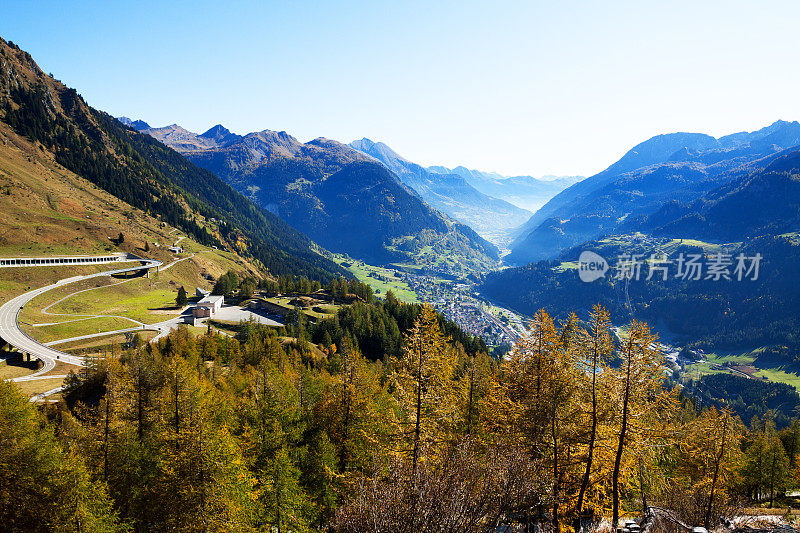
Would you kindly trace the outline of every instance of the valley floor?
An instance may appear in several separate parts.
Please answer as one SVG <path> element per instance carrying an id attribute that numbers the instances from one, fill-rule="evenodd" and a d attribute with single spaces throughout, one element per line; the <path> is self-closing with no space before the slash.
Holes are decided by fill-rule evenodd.
<path id="1" fill-rule="evenodd" d="M 398 299 L 407 303 L 428 303 L 467 332 L 483 337 L 488 346 L 512 345 L 526 333 L 525 322 L 527 318 L 510 310 L 493 304 L 477 293 L 473 282 L 466 280 L 455 281 L 421 273 L 418 269 L 410 269 L 406 266 L 397 264 L 397 268 L 373 266 L 359 260 L 355 260 L 343 255 L 335 255 L 335 261 L 347 269 L 361 281 L 371 286 L 378 297 L 383 298 L 390 289 Z"/>

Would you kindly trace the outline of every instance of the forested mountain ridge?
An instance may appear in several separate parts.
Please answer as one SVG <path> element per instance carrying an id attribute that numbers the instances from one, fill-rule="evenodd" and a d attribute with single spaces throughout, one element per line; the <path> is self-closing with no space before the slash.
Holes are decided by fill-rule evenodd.
<path id="1" fill-rule="evenodd" d="M 313 243 L 271 213 L 257 207 L 211 173 L 190 163 L 178 153 L 122 124 L 108 115 L 89 106 L 76 92 L 43 72 L 28 53 L 0 38 L 0 118 L 19 134 L 41 144 L 42 148 L 52 153 L 58 163 L 135 207 L 139 208 L 186 232 L 202 244 L 225 246 L 258 259 L 272 274 L 301 274 L 324 280 L 330 279 L 343 272 L 338 266 L 316 253 Z"/>
<path id="2" fill-rule="evenodd" d="M 202 134 L 193 134 L 175 125 L 164 128 L 149 128 L 141 131 L 172 146 L 196 164 L 217 174 L 239 191 L 282 218 L 325 248 L 374 263 L 409 263 L 445 274 L 461 276 L 495 267 L 498 256 L 498 250 L 470 228 L 451 220 L 426 204 L 420 196 L 373 158 L 338 142 L 321 137 L 302 144 L 286 132 L 262 131 L 237 137 L 219 125 Z"/>
<path id="3" fill-rule="evenodd" d="M 657 136 L 637 145 L 618 161 L 602 172 L 570 187 L 553 198 L 526 223 L 519 238 L 514 242 L 509 260 L 519 264 L 534 260 L 555 257 L 560 251 L 600 235 L 631 227 L 639 220 L 656 212 L 666 204 L 675 201 L 688 205 L 705 194 L 726 184 L 734 184 L 765 167 L 784 150 L 800 144 L 800 123 L 777 121 L 771 125 L 751 133 L 744 132 L 716 138 L 707 135 L 682 133 Z"/>
<path id="4" fill-rule="evenodd" d="M 800 370 L 800 336 L 800 320 L 795 309 L 800 297 L 796 280 L 800 277 L 800 233 L 758 236 L 723 246 L 675 238 L 620 235 L 587 242 L 563 252 L 557 260 L 541 261 L 489 274 L 481 289 L 485 296 L 526 314 L 531 314 L 543 308 L 564 320 L 572 311 L 584 317 L 597 301 L 606 306 L 622 321 L 637 318 L 662 326 L 678 345 L 700 347 L 708 351 L 729 350 L 746 351 L 760 349 L 759 358 L 765 366 L 787 366 Z M 622 254 L 641 254 L 644 259 L 665 253 L 670 261 L 667 279 L 663 281 L 658 275 L 648 280 L 648 266 L 642 267 L 641 276 L 634 280 L 616 279 L 616 270 L 591 283 L 581 281 L 574 266 L 583 250 L 591 250 L 605 258 L 613 267 Z M 752 257 L 761 254 L 758 279 L 708 279 L 705 272 L 701 279 L 685 279 L 678 276 L 677 257 L 681 255 L 699 254 L 705 264 L 713 260 L 713 254 L 723 253 L 731 258 L 730 273 L 734 270 L 737 255 Z"/>
<path id="5" fill-rule="evenodd" d="M 585 312 L 598 301 L 619 314 L 645 319 L 666 329 L 682 344 L 713 350 L 759 350 L 756 361 L 800 369 L 797 307 L 800 257 L 800 151 L 797 147 L 781 150 L 772 142 L 795 143 L 798 123 L 780 122 L 752 134 L 737 134 L 713 141 L 728 143 L 728 150 L 679 154 L 692 162 L 666 162 L 629 172 L 600 188 L 581 214 L 565 220 L 548 219 L 536 230 L 539 246 L 563 250 L 553 259 L 540 261 L 490 274 L 482 287 L 484 294 L 528 315 L 543 307 L 563 318 L 569 311 Z M 627 282 L 609 275 L 591 283 L 581 282 L 575 269 L 581 253 L 586 250 L 598 253 L 612 265 L 625 254 L 640 254 L 644 258 L 666 255 L 669 260 L 669 279 L 647 279 L 647 265 L 643 266 L 641 278 Z M 733 264 L 739 255 L 763 258 L 757 280 L 715 279 L 704 274 L 701 279 L 678 279 L 680 254 L 699 254 L 707 263 L 720 253 Z M 613 201 L 620 205 L 637 205 L 639 209 L 616 221 Z M 607 235 L 597 237 L 596 233 L 603 221 L 610 221 Z M 697 137 L 701 143 L 711 143 L 708 137 Z M 549 230 L 552 243 L 542 238 Z"/>
<path id="6" fill-rule="evenodd" d="M 792 151 L 777 158 L 763 170 L 748 177 L 715 189 L 690 204 L 682 204 L 677 201 L 670 202 L 638 224 L 641 229 L 658 236 L 679 236 L 690 235 L 698 239 L 716 242 L 734 242 L 765 235 L 775 235 L 800 231 L 800 177 L 798 162 L 800 151 Z"/>
<path id="7" fill-rule="evenodd" d="M 453 173 L 433 172 L 402 157 L 385 144 L 364 138 L 349 143 L 349 146 L 381 162 L 407 185 L 416 191 L 428 204 L 472 228 L 483 237 L 499 246 L 510 243 L 511 232 L 516 229 L 531 216 L 530 212 L 504 200 L 492 197 L 481 192 L 468 183 L 462 176 Z"/>

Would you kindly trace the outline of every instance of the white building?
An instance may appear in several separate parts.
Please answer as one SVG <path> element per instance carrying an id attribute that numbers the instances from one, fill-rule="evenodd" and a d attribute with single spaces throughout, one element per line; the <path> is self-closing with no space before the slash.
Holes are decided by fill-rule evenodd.
<path id="1" fill-rule="evenodd" d="M 215 313 L 219 311 L 224 302 L 224 296 L 220 295 L 209 295 L 201 299 L 196 305 L 193 310 L 193 317 L 198 318 L 213 317 Z"/>

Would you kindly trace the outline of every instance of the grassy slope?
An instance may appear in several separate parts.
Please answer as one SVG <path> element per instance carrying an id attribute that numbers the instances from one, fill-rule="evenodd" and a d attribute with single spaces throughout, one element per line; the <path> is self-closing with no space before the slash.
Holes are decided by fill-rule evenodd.
<path id="1" fill-rule="evenodd" d="M 0 233 L 0 249 L 4 256 L 71 253 L 94 254 L 110 251 L 121 251 L 108 240 L 122 232 L 127 238 L 120 250 L 136 252 L 148 241 L 172 244 L 171 228 L 133 208 L 59 166 L 44 152 L 31 143 L 10 132 L 7 126 L 0 123 Z"/>
<path id="2" fill-rule="evenodd" d="M 800 391 L 800 375 L 793 372 L 787 372 L 785 368 L 765 368 L 755 367 L 754 363 L 761 349 L 757 349 L 749 352 L 733 353 L 710 353 L 703 356 L 704 362 L 688 365 L 685 377 L 689 379 L 698 379 L 703 375 L 722 373 L 733 373 L 725 367 L 721 369 L 714 365 L 724 365 L 728 363 L 738 366 L 753 366 L 756 370 L 750 375 L 754 378 L 759 379 L 765 378 L 770 381 L 791 385 Z M 737 375 L 741 373 L 732 372 Z"/>
<path id="3" fill-rule="evenodd" d="M 383 298 L 388 290 L 392 290 L 399 300 L 409 303 L 419 303 L 417 296 L 404 281 L 395 278 L 391 270 L 366 264 L 362 261 L 354 260 L 342 255 L 334 255 L 334 261 L 346 268 L 350 272 L 360 281 L 368 284 L 375 291 L 377 296 Z M 374 274 L 380 276 L 380 278 L 371 277 L 370 274 Z"/>
<path id="4" fill-rule="evenodd" d="M 198 251 L 193 257 L 186 254 L 187 259 L 148 277 L 139 277 L 128 280 L 120 279 L 101 278 L 54 290 L 33 299 L 24 309 L 20 318 L 27 324 L 64 323 L 57 326 L 34 326 L 24 325 L 24 329 L 35 338 L 47 341 L 99 332 L 98 327 L 103 331 L 133 327 L 138 324 L 126 320 L 105 318 L 75 321 L 76 315 L 96 314 L 122 316 L 147 324 L 151 324 L 171 319 L 179 315 L 179 310 L 174 305 L 178 290 L 182 285 L 192 297 L 196 286 L 210 290 L 214 284 L 203 276 L 204 272 L 216 278 L 228 270 L 233 270 L 242 275 L 250 273 L 245 262 L 234 255 L 206 249 Z M 47 312 L 59 314 L 44 314 L 41 310 L 51 305 Z M 198 244 L 188 241 L 194 247 L 202 248 Z"/>
<path id="5" fill-rule="evenodd" d="M 18 383 L 16 385 L 23 395 L 30 396 L 54 389 L 60 386 L 63 380 L 59 378 L 52 378 L 48 379 L 35 380 Z M 56 397 L 54 396 L 49 398 L 52 399 Z"/>
<path id="6" fill-rule="evenodd" d="M 673 261 L 679 247 L 684 246 L 702 248 L 705 253 L 712 254 L 723 252 L 728 252 L 740 243 L 718 244 L 710 243 L 694 239 L 671 239 L 653 246 L 652 242 L 648 243 L 641 251 L 647 250 L 642 260 L 649 262 L 650 253 L 665 254 Z M 614 253 L 603 253 L 607 250 L 635 250 L 639 241 L 636 235 L 615 235 L 598 240 L 591 248 L 605 258 L 611 267 L 615 266 L 617 258 Z M 578 268 L 578 261 L 563 261 L 554 269 L 559 270 L 574 270 Z M 636 249 L 636 253 L 641 252 Z"/>
<path id="7" fill-rule="evenodd" d="M 0 359 L 0 380 L 11 379 L 31 374 L 35 372 L 35 370 L 24 366 L 12 365 L 7 364 L 7 361 Z"/>
<path id="8" fill-rule="evenodd" d="M 126 316 L 147 324 L 163 321 L 178 315 L 178 311 L 173 309 L 178 290 L 182 285 L 192 297 L 196 286 L 210 291 L 214 284 L 200 276 L 204 269 L 215 278 L 229 269 L 242 273 L 246 272 L 235 262 L 211 252 L 203 251 L 196 256 L 176 264 L 172 267 L 158 273 L 152 273 L 149 278 L 141 277 L 122 283 L 107 286 L 73 295 L 53 306 L 49 311 L 56 313 L 94 313 Z"/>
<path id="9" fill-rule="evenodd" d="M 63 322 L 58 324 L 38 327 L 31 327 L 23 326 L 23 329 L 32 337 L 42 342 L 49 342 L 61 339 L 104 332 L 137 327 L 137 324 L 123 318 L 109 317 L 101 317 L 71 322 Z"/>

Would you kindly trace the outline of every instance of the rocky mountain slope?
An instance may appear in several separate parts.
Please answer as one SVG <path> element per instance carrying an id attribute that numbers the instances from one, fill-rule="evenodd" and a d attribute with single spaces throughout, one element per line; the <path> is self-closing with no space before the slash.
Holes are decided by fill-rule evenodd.
<path id="1" fill-rule="evenodd" d="M 266 130 L 237 137 L 219 125 L 201 134 L 192 134 L 175 125 L 162 128 L 148 128 L 141 131 L 179 151 L 194 163 L 222 177 L 236 189 L 279 216 L 326 248 L 374 263 L 408 264 L 455 276 L 464 275 L 494 266 L 498 257 L 498 250 L 467 226 L 451 220 L 426 204 L 416 193 L 372 157 L 332 140 L 321 138 L 302 143 L 287 133 Z"/>

